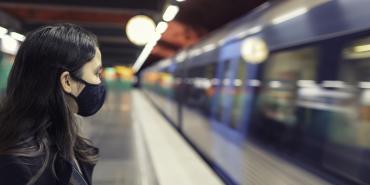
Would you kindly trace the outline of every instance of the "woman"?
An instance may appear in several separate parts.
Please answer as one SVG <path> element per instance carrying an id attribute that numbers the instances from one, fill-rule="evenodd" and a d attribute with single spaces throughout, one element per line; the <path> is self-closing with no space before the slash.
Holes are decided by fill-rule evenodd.
<path id="1" fill-rule="evenodd" d="M 8 81 L 5 97 L 1 100 L 0 115 L 0 185 L 29 185 L 33 184 L 42 185 L 87 185 L 91 184 L 91 177 L 93 168 L 97 161 L 97 149 L 92 146 L 88 140 L 80 136 L 74 116 L 75 113 L 84 116 L 90 116 L 97 112 L 104 103 L 106 91 L 99 76 L 102 70 L 101 57 L 96 38 L 94 35 L 75 25 L 69 24 L 43 27 L 29 34 L 17 53 Z"/>

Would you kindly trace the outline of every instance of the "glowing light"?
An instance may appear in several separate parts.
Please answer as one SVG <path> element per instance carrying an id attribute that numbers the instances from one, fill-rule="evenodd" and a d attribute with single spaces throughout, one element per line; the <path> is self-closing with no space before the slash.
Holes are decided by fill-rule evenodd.
<path id="1" fill-rule="evenodd" d="M 158 24 L 156 28 L 156 32 L 160 34 L 164 33 L 167 29 L 168 27 L 168 23 L 162 21 L 159 23 Z"/>
<path id="2" fill-rule="evenodd" d="M 354 49 L 355 52 L 365 52 L 370 51 L 370 43 L 369 45 L 365 45 L 355 46 Z"/>
<path id="3" fill-rule="evenodd" d="M 4 28 L 5 27 L 0 27 L 0 37 L 1 37 L 7 33 L 8 33 L 8 29 Z"/>
<path id="4" fill-rule="evenodd" d="M 273 88 L 280 88 L 282 85 L 283 84 L 279 81 L 271 81 L 269 84 L 270 87 Z"/>
<path id="5" fill-rule="evenodd" d="M 126 80 L 133 80 L 134 78 L 132 69 L 124 66 L 116 66 L 114 67 L 116 71 L 116 72 L 119 76 L 121 79 Z"/>
<path id="6" fill-rule="evenodd" d="M 297 83 L 298 86 L 303 87 L 312 87 L 316 86 L 316 85 L 315 81 L 311 80 L 299 80 Z"/>
<path id="7" fill-rule="evenodd" d="M 249 80 L 249 86 L 256 87 L 260 86 L 260 81 L 258 80 Z"/>
<path id="8" fill-rule="evenodd" d="M 167 22 L 172 21 L 175 17 L 179 11 L 179 7 L 174 5 L 169 5 L 166 10 L 164 14 L 163 15 L 163 20 Z"/>
<path id="9" fill-rule="evenodd" d="M 241 86 L 243 82 L 242 81 L 241 79 L 234 79 L 234 85 L 237 86 Z"/>
<path id="10" fill-rule="evenodd" d="M 260 32 L 262 30 L 262 26 L 256 26 L 254 27 L 253 27 L 249 29 L 248 30 L 249 34 L 252 34 Z"/>
<path id="11" fill-rule="evenodd" d="M 23 42 L 25 40 L 25 36 L 16 32 L 11 32 L 10 35 L 11 37 L 21 42 Z"/>
<path id="12" fill-rule="evenodd" d="M 176 61 L 177 63 L 181 63 L 181 62 L 185 61 L 185 60 L 187 56 L 186 52 L 184 51 L 182 52 L 180 52 L 176 57 Z"/>
<path id="13" fill-rule="evenodd" d="M 227 40 L 226 39 L 222 39 L 218 41 L 217 44 L 221 46 L 225 44 Z"/>
<path id="14" fill-rule="evenodd" d="M 117 75 L 116 77 L 116 72 L 115 68 L 109 67 L 108 67 L 104 69 L 104 78 L 107 80 L 112 80 L 116 79 Z"/>
<path id="15" fill-rule="evenodd" d="M 195 87 L 202 89 L 207 89 L 211 87 L 212 85 L 211 81 L 209 79 L 205 78 L 195 78 L 193 79 L 194 83 L 193 81 Z"/>
<path id="16" fill-rule="evenodd" d="M 293 11 L 278 17 L 273 19 L 272 22 L 274 24 L 280 24 L 296 17 L 304 14 L 307 13 L 308 9 L 306 8 L 300 8 L 298 9 Z"/>
<path id="17" fill-rule="evenodd" d="M 266 60 L 268 56 L 269 53 L 267 45 L 263 39 L 256 37 L 252 37 L 244 40 L 241 47 L 241 55 L 243 59 L 247 62 L 257 64 L 262 62 Z"/>
<path id="18" fill-rule="evenodd" d="M 197 56 L 201 55 L 202 54 L 202 50 L 200 49 L 194 49 L 189 52 L 190 56 L 194 57 Z"/>
<path id="19" fill-rule="evenodd" d="M 159 64 L 160 68 L 163 68 L 168 66 L 171 65 L 172 61 L 171 59 L 164 59 L 166 60 L 162 60 Z"/>
<path id="20" fill-rule="evenodd" d="M 152 46 L 148 45 L 146 45 L 143 50 L 142 52 L 136 61 L 133 67 L 133 69 L 136 73 L 138 71 L 147 58 L 150 54 L 150 53 L 153 48 Z"/>
<path id="21" fill-rule="evenodd" d="M 139 70 L 149 56 L 152 50 L 156 44 L 158 40 L 157 39 L 157 38 L 152 37 L 152 38 L 145 46 L 143 50 L 134 64 L 132 68 L 135 73 Z"/>
<path id="22" fill-rule="evenodd" d="M 138 15 L 131 18 L 128 22 L 126 26 L 126 33 L 129 40 L 136 45 L 142 46 L 149 42 L 149 41 L 153 36 L 155 32 L 155 24 L 151 18 L 147 16 L 142 15 Z"/>
<path id="23" fill-rule="evenodd" d="M 1 51 L 2 51 L 9 54 L 14 55 L 16 54 L 19 48 L 19 44 L 17 40 L 16 40 L 10 36 L 5 34 L 0 38 L 2 39 L 1 42 Z"/>
<path id="24" fill-rule="evenodd" d="M 203 47 L 203 52 L 205 53 L 213 50 L 217 47 L 216 46 L 215 44 L 210 44 L 208 45 L 207 45 Z"/>
<path id="25" fill-rule="evenodd" d="M 253 27 L 245 31 L 238 34 L 237 37 L 242 38 L 246 37 L 244 36 L 255 34 L 261 31 L 262 30 L 262 26 L 257 26 Z"/>
<path id="26" fill-rule="evenodd" d="M 156 42 L 160 40 L 162 35 L 156 32 L 153 34 L 152 40 L 152 44 L 153 42 L 155 46 L 156 43 L 158 43 Z"/>
<path id="27" fill-rule="evenodd" d="M 370 89 L 370 82 L 359 82 L 359 87 L 362 88 L 366 89 Z"/>
<path id="28" fill-rule="evenodd" d="M 147 44 L 145 46 L 143 50 L 137 59 L 132 67 L 132 70 L 136 73 L 141 67 L 149 56 L 151 52 L 157 43 L 160 38 L 161 38 L 161 34 L 154 32 L 154 33 Z"/>
<path id="29" fill-rule="evenodd" d="M 323 81 L 322 86 L 322 87 L 331 88 L 342 88 L 346 87 L 345 83 L 342 81 Z"/>

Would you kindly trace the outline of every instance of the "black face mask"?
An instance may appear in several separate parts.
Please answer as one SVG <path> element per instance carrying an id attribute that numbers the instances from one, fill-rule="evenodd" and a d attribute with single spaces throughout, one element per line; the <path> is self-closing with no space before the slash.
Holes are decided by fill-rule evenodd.
<path id="1" fill-rule="evenodd" d="M 106 95 L 106 88 L 104 84 L 103 83 L 97 84 L 92 84 L 85 81 L 81 79 L 74 77 L 73 78 L 82 83 L 86 85 L 85 86 L 81 93 L 76 97 L 74 95 L 70 94 L 76 101 L 78 105 L 78 114 L 85 117 L 90 116 L 98 112 L 103 105 L 105 101 Z"/>

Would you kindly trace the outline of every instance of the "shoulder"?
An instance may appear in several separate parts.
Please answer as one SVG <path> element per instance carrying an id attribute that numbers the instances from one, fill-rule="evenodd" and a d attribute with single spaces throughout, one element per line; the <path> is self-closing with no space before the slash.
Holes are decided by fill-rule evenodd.
<path id="1" fill-rule="evenodd" d="M 0 155 L 0 184 L 2 185 L 3 183 L 7 185 L 9 184 L 20 185 L 26 185 L 30 179 L 34 177 L 41 168 L 42 167 L 44 158 L 42 156 L 36 157 L 27 157 L 8 155 Z M 58 184 L 57 180 L 52 173 L 52 168 L 48 165 L 47 167 L 40 177 L 37 180 L 36 184 L 41 185 L 51 185 Z M 64 182 L 60 184 L 67 184 L 68 182 Z M 66 176 L 67 181 L 69 180 L 68 176 Z"/>
<path id="2" fill-rule="evenodd" d="M 31 177 L 31 171 L 27 168 L 27 164 L 18 157 L 13 156 L 9 155 L 0 155 L 0 181 L 5 184 L 26 184 Z"/>

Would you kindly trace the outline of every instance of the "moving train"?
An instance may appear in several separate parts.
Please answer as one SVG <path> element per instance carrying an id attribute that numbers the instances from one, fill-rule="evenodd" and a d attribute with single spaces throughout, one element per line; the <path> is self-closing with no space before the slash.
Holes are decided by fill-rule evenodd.
<path id="1" fill-rule="evenodd" d="M 245 184 L 244 154 L 249 142 L 253 143 L 290 161 L 305 167 L 336 184 L 370 184 L 370 96 L 370 10 L 370 0 L 289 0 L 287 1 L 272 1 L 262 5 L 243 17 L 230 23 L 205 38 L 198 44 L 179 52 L 175 57 L 163 60 L 141 72 L 140 76 L 143 89 L 153 102 L 187 140 L 215 167 L 219 170 L 227 184 Z"/>

